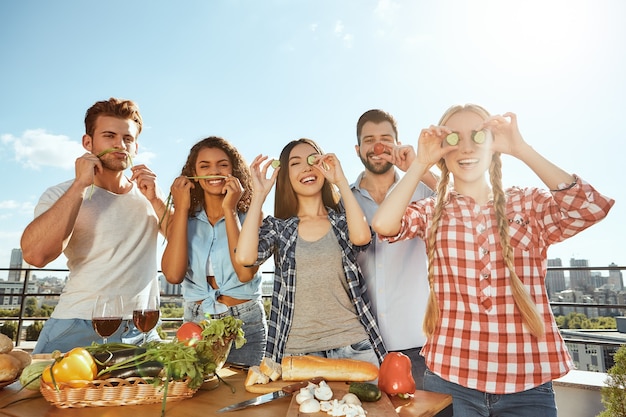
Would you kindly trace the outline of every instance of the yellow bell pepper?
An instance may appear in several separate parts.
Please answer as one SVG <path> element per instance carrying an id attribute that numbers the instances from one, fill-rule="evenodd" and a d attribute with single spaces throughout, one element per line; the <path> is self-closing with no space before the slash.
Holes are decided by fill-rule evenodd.
<path id="1" fill-rule="evenodd" d="M 88 385 L 86 381 L 93 381 L 97 375 L 97 366 L 95 361 L 89 352 L 83 348 L 77 347 L 55 360 L 52 364 L 45 368 L 42 374 L 42 378 L 45 384 L 57 387 L 66 385 L 78 388 Z"/>

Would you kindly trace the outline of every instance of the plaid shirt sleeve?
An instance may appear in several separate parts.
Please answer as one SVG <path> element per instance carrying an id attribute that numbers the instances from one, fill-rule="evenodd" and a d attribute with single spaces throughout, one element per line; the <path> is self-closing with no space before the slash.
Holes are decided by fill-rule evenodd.
<path id="1" fill-rule="evenodd" d="M 427 226 L 429 218 L 435 203 L 435 197 L 431 197 L 424 199 L 410 202 L 400 222 L 400 229 L 397 235 L 391 236 L 378 235 L 380 239 L 391 243 L 404 240 L 411 239 L 417 237 L 425 241 L 427 234 Z"/>
<path id="2" fill-rule="evenodd" d="M 259 232 L 259 259 L 266 259 L 274 255 L 274 278 L 272 300 L 268 325 L 268 337 L 266 347 L 266 355 L 278 362 L 282 360 L 284 349 L 291 325 L 291 318 L 293 314 L 295 294 L 296 267 L 295 262 L 295 245 L 297 234 L 298 218 L 283 220 L 269 216 L 264 220 Z"/>
<path id="3" fill-rule="evenodd" d="M 576 181 L 573 187 L 562 190 L 547 192 L 535 204 L 539 213 L 545 213 L 541 219 L 544 232 L 544 240 L 549 244 L 559 242 L 573 236 L 605 218 L 615 201 L 601 194 L 588 183 L 576 176 Z"/>

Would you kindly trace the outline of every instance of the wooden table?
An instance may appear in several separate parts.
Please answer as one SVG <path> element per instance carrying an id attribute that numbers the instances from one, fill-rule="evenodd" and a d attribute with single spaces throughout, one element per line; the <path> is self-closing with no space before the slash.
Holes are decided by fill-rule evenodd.
<path id="1" fill-rule="evenodd" d="M 217 415 L 215 411 L 225 406 L 252 398 L 258 395 L 246 391 L 243 384 L 246 375 L 238 370 L 222 369 L 219 374 L 237 390 L 234 394 L 229 387 L 215 379 L 208 382 L 190 399 L 174 402 L 167 402 L 165 417 L 204 417 L 218 415 L 229 417 L 249 417 L 264 416 L 280 417 L 286 415 L 291 401 L 290 396 L 263 405 Z M 38 391 L 20 390 L 21 384 L 17 382 L 0 390 L 0 416 L 7 417 L 41 416 L 58 417 L 159 417 L 161 412 L 161 404 L 132 405 L 112 407 L 58 408 L 45 400 Z M 392 403 L 401 417 L 452 417 L 452 398 L 447 395 L 423 391 L 417 391 L 414 397 L 408 400 L 392 397 Z M 25 399 L 19 402 L 11 403 L 20 399 Z"/>

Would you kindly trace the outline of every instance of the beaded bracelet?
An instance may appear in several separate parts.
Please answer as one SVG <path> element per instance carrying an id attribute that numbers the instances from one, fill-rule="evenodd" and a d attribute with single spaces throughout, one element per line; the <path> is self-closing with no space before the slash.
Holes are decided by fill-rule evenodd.
<path id="1" fill-rule="evenodd" d="M 570 184 L 561 188 L 562 185 L 565 185 L 563 184 L 559 184 L 559 188 L 554 190 L 550 190 L 551 192 L 566 191 L 572 188 L 576 185 L 578 181 L 578 178 L 575 174 L 574 176 L 574 181 Z"/>

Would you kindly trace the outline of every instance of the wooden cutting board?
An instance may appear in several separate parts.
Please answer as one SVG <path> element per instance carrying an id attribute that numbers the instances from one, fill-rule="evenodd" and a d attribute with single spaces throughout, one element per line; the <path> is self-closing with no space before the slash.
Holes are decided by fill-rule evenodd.
<path id="1" fill-rule="evenodd" d="M 276 381 L 271 381 L 266 384 L 256 384 L 248 386 L 245 386 L 246 391 L 253 393 L 260 394 L 272 393 L 273 392 L 280 391 L 283 387 L 298 381 L 283 381 L 281 378 Z"/>
<path id="2" fill-rule="evenodd" d="M 362 405 L 367 414 L 368 417 L 398 417 L 398 414 L 386 393 L 382 393 L 381 399 L 375 402 L 363 402 Z M 327 412 L 321 412 L 309 414 L 299 412 L 299 404 L 297 403 L 294 395 L 292 398 L 286 417 L 328 417 Z M 349 384 L 342 382 L 327 382 L 333 391 L 333 399 L 340 399 L 349 391 Z"/>

